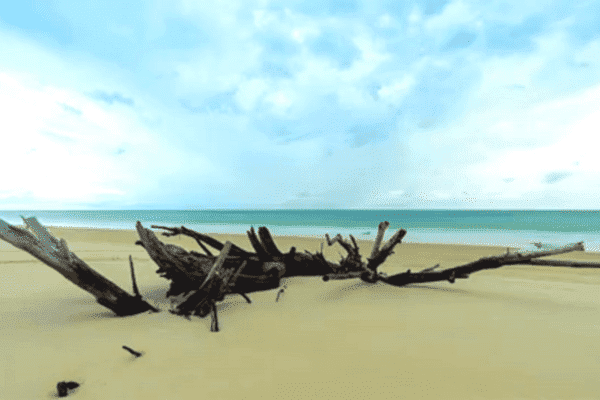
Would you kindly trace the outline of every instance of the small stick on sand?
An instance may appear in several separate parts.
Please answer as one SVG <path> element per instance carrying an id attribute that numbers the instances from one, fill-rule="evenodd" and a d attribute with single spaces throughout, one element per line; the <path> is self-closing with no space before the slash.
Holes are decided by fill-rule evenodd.
<path id="1" fill-rule="evenodd" d="M 137 358 L 142 356 L 142 353 L 136 351 L 127 346 L 124 345 L 121 347 L 133 355 Z"/>

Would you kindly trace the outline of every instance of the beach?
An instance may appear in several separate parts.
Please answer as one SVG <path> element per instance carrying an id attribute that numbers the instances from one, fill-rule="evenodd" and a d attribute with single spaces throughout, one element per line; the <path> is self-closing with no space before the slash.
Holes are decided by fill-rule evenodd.
<path id="1" fill-rule="evenodd" d="M 40 399 L 56 397 L 56 383 L 74 380 L 82 385 L 71 394 L 73 399 L 397 399 L 534 399 L 585 399 L 598 397 L 600 366 L 600 270 L 517 265 L 475 273 L 469 279 L 399 287 L 353 280 L 324 282 L 318 277 L 286 278 L 287 288 L 276 303 L 278 289 L 250 294 L 252 305 L 239 296 L 228 296 L 218 306 L 221 332 L 210 332 L 210 318 L 189 320 L 169 313 L 168 282 L 154 273 L 157 268 L 142 247 L 136 246 L 137 232 L 124 230 L 49 227 L 52 234 L 67 241 L 71 250 L 104 276 L 132 293 L 128 257 L 133 257 L 138 285 L 145 299 L 163 311 L 119 318 L 97 303 L 93 297 L 32 256 L 0 241 L 0 399 Z M 505 247 L 446 244 L 402 243 L 379 270 L 390 274 L 439 265 L 444 269 L 507 251 Z M 324 239 L 286 236 L 274 238 L 282 252 L 294 246 L 299 250 L 318 251 Z M 600 261 L 600 252 L 576 252 L 550 258 Z M 222 234 L 214 236 L 251 250 L 245 235 Z M 199 251 L 197 244 L 191 239 L 160 237 L 163 241 Z M 338 262 L 342 248 L 324 246 L 325 257 Z M 372 241 L 358 241 L 363 257 L 369 256 Z M 123 344 L 144 354 L 137 358 L 122 349 Z"/>

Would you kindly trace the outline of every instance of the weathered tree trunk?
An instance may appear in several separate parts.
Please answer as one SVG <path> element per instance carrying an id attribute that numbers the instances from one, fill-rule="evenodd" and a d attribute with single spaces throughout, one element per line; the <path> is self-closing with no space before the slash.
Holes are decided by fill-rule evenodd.
<path id="1" fill-rule="evenodd" d="M 33 233 L 21 228 L 13 226 L 0 219 L 0 238 L 16 247 L 25 251 L 52 268 L 76 285 L 94 296 L 98 303 L 108 308 L 119 316 L 133 315 L 150 310 L 157 311 L 154 307 L 144 301 L 138 296 L 133 296 L 121 289 L 115 284 L 91 268 L 68 249 L 65 239 L 58 240 L 34 218 L 23 218 L 26 225 Z"/>

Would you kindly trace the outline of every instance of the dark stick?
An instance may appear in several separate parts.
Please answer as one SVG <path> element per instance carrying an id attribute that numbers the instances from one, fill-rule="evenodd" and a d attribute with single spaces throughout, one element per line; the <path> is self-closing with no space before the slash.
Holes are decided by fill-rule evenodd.
<path id="1" fill-rule="evenodd" d="M 136 281 L 135 275 L 133 262 L 132 257 L 130 254 L 129 257 L 130 267 L 132 280 L 133 290 L 135 297 L 141 299 L 141 295 L 138 288 Z"/>
<path id="2" fill-rule="evenodd" d="M 214 248 L 221 251 L 224 246 L 224 244 L 217 240 L 209 236 L 195 231 L 190 229 L 183 226 L 179 228 L 172 228 L 163 226 L 153 225 L 152 224 L 151 228 L 156 229 L 162 229 L 170 232 L 163 232 L 162 235 L 169 237 L 182 234 L 194 238 L 197 242 L 202 241 Z M 251 254 L 236 245 L 232 245 L 232 254 L 239 255 L 247 255 Z"/>
<path id="3" fill-rule="evenodd" d="M 143 301 L 137 285 L 135 275 L 133 262 L 132 257 L 133 256 L 129 255 L 130 267 L 131 272 L 132 280 L 133 291 L 136 299 Z M 152 306 L 148 304 L 148 307 L 149 305 L 151 311 L 155 312 L 159 312 L 159 310 Z"/>
<path id="4" fill-rule="evenodd" d="M 202 248 L 205 253 L 209 256 L 213 256 L 213 255 L 209 250 L 198 238 L 194 238 L 199 246 Z"/>
<path id="5" fill-rule="evenodd" d="M 142 353 L 136 351 L 127 346 L 124 345 L 121 347 L 133 355 L 137 358 L 142 356 Z"/>
<path id="6" fill-rule="evenodd" d="M 284 293 L 286 288 L 287 288 L 287 285 L 284 285 L 284 287 L 278 291 L 276 299 L 276 301 L 277 303 L 280 297 L 280 295 Z"/>
<path id="7" fill-rule="evenodd" d="M 526 264 L 545 266 L 567 267 L 578 268 L 600 268 L 600 263 L 596 262 L 575 261 L 565 260 L 555 260 L 537 259 L 533 259 L 526 262 Z"/>
<path id="8" fill-rule="evenodd" d="M 218 318 L 217 313 L 217 309 L 216 304 L 213 300 L 212 305 L 212 309 L 211 318 L 212 316 L 211 323 L 211 332 L 219 332 Z"/>
<path id="9" fill-rule="evenodd" d="M 80 386 L 80 384 L 76 382 L 70 381 L 71 382 L 62 381 L 57 384 L 57 387 L 58 397 L 67 397 L 69 393 L 69 391 L 74 389 Z"/>
<path id="10" fill-rule="evenodd" d="M 239 293 L 247 302 L 247 303 L 251 304 L 251 299 L 244 293 Z"/>

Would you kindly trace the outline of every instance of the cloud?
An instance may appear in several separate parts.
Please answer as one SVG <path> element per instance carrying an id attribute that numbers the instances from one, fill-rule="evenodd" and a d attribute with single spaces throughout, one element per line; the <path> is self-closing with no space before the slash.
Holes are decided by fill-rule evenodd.
<path id="1" fill-rule="evenodd" d="M 547 173 L 544 177 L 542 181 L 543 183 L 552 184 L 559 182 L 567 178 L 572 175 L 572 172 L 566 171 L 555 171 L 553 172 Z"/>
<path id="2" fill-rule="evenodd" d="M 359 59 L 360 55 L 360 51 L 355 45 L 352 40 L 352 36 L 344 32 L 335 31 L 330 29 L 329 31 L 323 31 L 308 44 L 311 52 L 317 56 L 333 60 L 337 69 L 343 69 L 349 68 L 355 60 Z"/>
<path id="3" fill-rule="evenodd" d="M 48 131 L 39 131 L 40 135 L 44 136 L 52 140 L 52 141 L 64 143 L 76 143 L 77 140 L 72 137 L 65 135 L 63 135 Z"/>
<path id="4" fill-rule="evenodd" d="M 82 113 L 82 111 L 76 108 L 64 103 L 59 103 L 63 109 L 67 112 L 80 116 Z"/>
<path id="5" fill-rule="evenodd" d="M 182 107 L 193 113 L 208 113 L 212 112 L 229 113 L 235 113 L 240 112 L 235 98 L 236 92 L 225 92 L 216 94 L 204 99 L 199 106 L 192 106 L 191 101 L 184 99 L 180 100 Z"/>
<path id="6" fill-rule="evenodd" d="M 472 45 L 475 41 L 477 37 L 477 33 L 462 30 L 457 33 L 442 47 L 446 50 L 461 49 L 466 48 Z"/>
<path id="7" fill-rule="evenodd" d="M 96 91 L 90 95 L 95 99 L 100 100 L 110 105 L 116 102 L 124 104 L 130 106 L 134 106 L 134 100 L 130 98 L 124 97 L 121 93 L 115 92 L 111 94 L 103 91 Z"/>
<path id="8" fill-rule="evenodd" d="M 43 173 L 21 172 L 21 181 L 12 180 L 6 185 L 33 203 L 37 195 L 41 205 L 72 199 L 70 204 L 170 206 L 243 207 L 496 207 L 520 205 L 567 205 L 590 200 L 598 170 L 593 153 L 600 77 L 599 7 L 593 2 L 573 6 L 542 0 L 475 3 L 465 1 L 367 2 L 229 2 L 214 4 L 185 1 L 124 4 L 111 0 L 87 5 L 68 1 L 19 7 L 15 14 L 0 8 L 0 53 L 12 55 L 0 59 L 0 106 L 5 117 L 0 129 L 14 133 L 5 144 Z M 92 180 L 77 192 L 47 188 L 28 192 L 22 181 L 43 188 L 44 166 L 53 163 L 59 171 L 71 171 L 68 165 L 86 165 L 73 172 L 74 178 Z"/>
<path id="9" fill-rule="evenodd" d="M 529 17 L 523 21 L 517 24 L 505 23 L 500 22 L 485 24 L 485 34 L 486 48 L 488 52 L 501 55 L 512 54 L 516 52 L 531 52 L 535 50 L 536 46 L 534 39 L 536 35 L 540 34 L 547 24 L 546 17 L 542 14 L 538 14 Z"/>
<path id="10" fill-rule="evenodd" d="M 77 208 L 100 202 L 133 204 L 153 189 L 156 180 L 172 173 L 180 173 L 184 167 L 178 162 L 181 153 L 163 140 L 145 129 L 137 117 L 116 111 L 106 111 L 83 95 L 64 89 L 6 74 L 0 74 L 0 108 L 7 112 L 2 121 L 2 129 L 14 134 L 3 144 L 10 150 L 0 161 L 0 169 L 13 171 L 3 179 L 3 188 L 9 193 L 2 202 L 4 208 L 43 207 L 62 209 Z M 210 171 L 209 163 L 198 157 L 186 162 L 186 166 L 201 171 Z M 72 112 L 59 112 L 67 102 L 82 113 L 73 119 Z M 170 165 L 168 172 L 157 164 L 156 159 Z M 36 113 L 30 113 L 30 104 L 36 104 Z M 114 154 L 121 156 L 113 160 Z"/>

